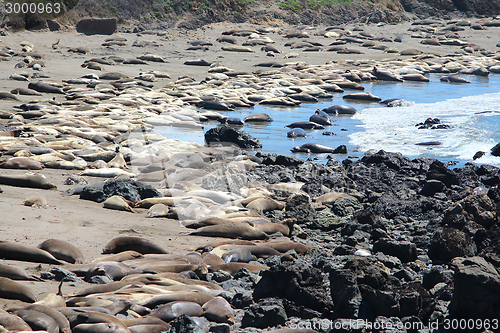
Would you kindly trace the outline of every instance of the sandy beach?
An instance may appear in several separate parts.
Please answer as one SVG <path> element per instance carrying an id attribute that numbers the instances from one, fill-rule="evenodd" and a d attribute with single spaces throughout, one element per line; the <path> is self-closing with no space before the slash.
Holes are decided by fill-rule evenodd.
<path id="1" fill-rule="evenodd" d="M 43 74 L 50 80 L 76 79 L 88 74 L 100 75 L 106 72 L 119 72 L 131 78 L 148 71 L 159 71 L 168 73 L 171 78 L 159 78 L 152 83 L 155 90 L 164 87 L 173 88 L 177 80 L 186 77 L 192 77 L 194 82 L 204 80 L 209 76 L 208 67 L 183 65 L 186 60 L 203 59 L 236 71 L 251 72 L 270 69 L 254 66 L 259 63 L 273 61 L 281 64 L 294 63 L 306 65 L 322 65 L 331 62 L 340 68 L 351 69 L 366 63 L 370 65 L 373 61 L 410 62 L 413 56 L 406 56 L 349 43 L 343 46 L 362 51 L 362 54 L 342 54 L 326 51 L 335 39 L 317 35 L 328 27 L 294 27 L 283 24 L 265 27 L 247 24 L 217 23 L 192 31 L 174 29 L 162 31 L 135 33 L 118 32 L 111 36 L 78 34 L 72 26 L 59 32 L 39 31 L 10 32 L 7 36 L 0 37 L 0 47 L 8 46 L 16 52 L 21 52 L 21 42 L 31 42 L 34 46 L 33 52 L 43 55 L 42 61 L 46 65 L 39 72 L 29 68 L 13 68 L 17 62 L 22 61 L 23 57 L 13 57 L 0 62 L 0 91 L 7 92 L 17 88 L 26 88 L 29 82 L 25 82 L 9 79 L 10 75 L 16 73 Z M 176 220 L 164 218 L 146 218 L 147 209 L 137 209 L 137 213 L 106 209 L 99 203 L 80 199 L 76 196 L 62 196 L 63 191 L 76 187 L 62 184 L 70 175 L 79 174 L 77 170 L 45 169 L 36 172 L 46 176 L 48 180 L 56 185 L 58 189 L 46 190 L 0 185 L 3 191 L 0 195 L 0 226 L 1 240 L 35 247 L 50 238 L 66 240 L 82 251 L 86 263 L 100 256 L 103 246 L 117 236 L 137 236 L 152 240 L 172 253 L 185 253 L 214 239 L 209 237 L 191 236 L 187 235 L 188 230 Z M 340 34 L 350 32 L 353 36 L 361 32 L 373 34 L 372 41 L 399 50 L 416 49 L 425 54 L 443 56 L 464 51 L 460 46 L 443 45 L 439 46 L 422 44 L 422 38 L 412 38 L 412 35 L 422 34 L 431 36 L 430 26 L 426 25 L 427 32 L 408 30 L 419 26 L 406 22 L 397 25 L 355 24 L 332 30 Z M 220 49 L 230 44 L 215 41 L 225 31 L 233 29 L 251 29 L 268 28 L 271 32 L 261 35 L 273 39 L 272 45 L 283 52 L 268 56 L 261 49 L 262 45 L 249 46 L 254 52 L 228 52 Z M 500 40 L 499 27 L 489 27 L 484 30 L 475 30 L 465 24 L 456 39 L 479 46 L 481 50 L 473 51 L 474 55 L 499 53 Z M 145 54 L 153 54 L 163 57 L 167 63 L 149 61 L 145 64 L 130 64 L 102 65 L 103 71 L 90 70 L 81 66 L 88 59 L 115 56 L 129 60 Z M 41 96 L 18 96 L 18 101 L 0 100 L 0 111 L 11 111 L 13 106 L 23 104 L 37 104 L 45 101 L 66 102 L 64 95 L 45 93 Z M 21 281 L 26 285 L 32 287 L 41 298 L 47 292 L 56 292 L 58 281 L 37 282 L 31 281 Z M 320 52 L 305 52 L 301 49 L 292 49 L 284 44 L 305 40 L 323 44 Z M 47 200 L 49 206 L 42 208 L 27 207 L 21 203 L 32 193 L 42 194 Z M 36 275 L 50 267 L 46 264 L 16 262 L 14 264 Z M 186 50 L 192 41 L 200 40 L 212 43 L 207 50 Z M 103 41 L 112 37 L 122 37 L 126 39 L 125 46 L 102 46 Z M 0 299 L 0 310 L 24 306 L 21 301 Z M 66 283 L 62 292 L 69 294 L 84 287 L 78 283 Z M 305 32 L 311 37 L 297 38 L 285 38 L 286 33 L 293 30 Z M 93 54 L 83 54 L 68 52 L 68 48 L 83 47 L 91 50 Z M 25 174 L 25 170 L 0 169 L 0 175 L 13 174 Z M 131 46 L 134 41 L 148 41 L 157 44 L 141 47 Z M 404 37 L 402 42 L 378 41 L 377 37 L 393 40 L 398 36 Z M 103 181 L 102 177 L 86 177 L 88 183 Z M 234 37 L 241 46 L 249 37 Z M 11 119 L 0 119 L 1 124 L 8 125 Z M 297 53 L 290 58 L 283 57 L 292 53 Z M 1 259 L 2 264 L 13 262 Z M 123 32 L 130 27 L 119 27 Z M 434 29 L 441 31 L 445 25 Z M 3 161 L 12 156 L 2 156 Z M 59 41 L 56 49 L 51 46 Z M 470 19 L 473 24 L 478 19 Z"/>

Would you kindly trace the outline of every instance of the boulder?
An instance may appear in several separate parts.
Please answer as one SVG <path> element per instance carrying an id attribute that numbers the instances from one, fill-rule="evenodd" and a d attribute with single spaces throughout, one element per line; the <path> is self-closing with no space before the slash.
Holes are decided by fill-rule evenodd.
<path id="1" fill-rule="evenodd" d="M 280 300 L 269 300 L 260 304 L 254 304 L 247 308 L 241 322 L 241 327 L 252 327 L 263 328 L 280 325 L 284 325 L 287 319 L 287 315 L 283 306 Z"/>
<path id="2" fill-rule="evenodd" d="M 88 19 L 82 19 L 76 24 L 76 28 L 77 32 L 82 33 L 88 35 L 100 34 L 105 35 L 110 35 L 117 31 L 117 20 L 114 18 L 90 18 Z"/>
<path id="3" fill-rule="evenodd" d="M 326 287 L 320 270 L 301 260 L 297 260 L 294 262 L 284 262 L 267 270 L 261 272 L 261 278 L 255 287 L 253 294 L 253 298 L 257 300 L 270 297 L 278 297 L 287 299 L 299 305 L 321 312 L 325 312 L 331 310 L 332 306 L 332 302 Z"/>
<path id="4" fill-rule="evenodd" d="M 438 229 L 433 235 L 428 253 L 429 257 L 434 261 L 446 263 L 457 257 L 470 257 L 476 255 L 477 250 L 474 241 L 466 234 L 462 231 L 452 228 L 444 228 L 442 229 Z"/>
<path id="5" fill-rule="evenodd" d="M 454 318 L 473 319 L 496 319 L 500 318 L 500 275 L 495 266 L 481 257 L 476 256 L 469 258 L 457 258 L 453 261 L 454 271 L 454 291 L 453 298 L 450 305 L 450 313 Z"/>
<path id="6" fill-rule="evenodd" d="M 205 133 L 205 140 L 207 144 L 218 143 L 227 143 L 234 144 L 241 148 L 262 148 L 262 145 L 260 141 L 246 133 L 238 129 L 231 127 L 227 125 L 221 125 L 223 126 L 211 129 Z"/>
<path id="7" fill-rule="evenodd" d="M 49 30 L 52 31 L 60 31 L 62 28 L 61 24 L 58 22 L 54 20 L 48 20 L 47 22 Z"/>
<path id="8" fill-rule="evenodd" d="M 398 241 L 386 238 L 382 238 L 375 242 L 373 246 L 373 252 L 382 252 L 385 254 L 397 257 L 404 263 L 416 261 L 417 257 L 417 250 L 415 244 L 407 241 Z"/>

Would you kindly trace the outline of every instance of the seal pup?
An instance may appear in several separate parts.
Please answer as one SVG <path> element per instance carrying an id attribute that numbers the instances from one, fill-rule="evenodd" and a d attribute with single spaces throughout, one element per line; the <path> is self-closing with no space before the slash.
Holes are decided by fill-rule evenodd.
<path id="1" fill-rule="evenodd" d="M 46 198 L 38 194 L 32 194 L 26 198 L 21 205 L 37 208 L 45 208 L 50 205 L 48 205 Z"/>

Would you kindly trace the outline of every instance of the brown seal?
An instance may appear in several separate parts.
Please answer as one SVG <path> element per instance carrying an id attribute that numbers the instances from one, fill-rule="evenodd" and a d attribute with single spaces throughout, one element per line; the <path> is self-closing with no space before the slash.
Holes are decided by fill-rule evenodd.
<path id="1" fill-rule="evenodd" d="M 142 254 L 151 253 L 169 253 L 159 246 L 148 240 L 143 238 L 137 237 L 125 236 L 115 238 L 108 243 L 103 249 L 102 254 L 118 253 L 130 250 L 136 251 Z"/>
<path id="2" fill-rule="evenodd" d="M 40 330 L 45 331 L 49 333 L 59 333 L 59 326 L 57 322 L 50 316 L 44 313 L 38 311 L 25 309 L 21 310 L 15 311 L 15 314 L 22 318 L 31 327 L 36 330 Z"/>
<path id="3" fill-rule="evenodd" d="M 70 324 L 68 320 L 63 314 L 58 311 L 57 310 L 45 305 L 39 304 L 33 304 L 29 306 L 25 309 L 30 310 L 37 311 L 46 315 L 52 318 L 57 324 L 59 328 L 59 332 L 64 333 L 70 333 L 71 331 Z"/>
<path id="4" fill-rule="evenodd" d="M 36 170 L 40 170 L 44 167 L 42 163 L 32 158 L 28 157 L 13 157 L 0 164 L 0 168 L 11 169 L 21 169 Z"/>
<path id="5" fill-rule="evenodd" d="M 32 331 L 31 327 L 23 320 L 18 316 L 17 315 L 9 314 L 0 314 L 0 327 L 4 328 L 8 331 L 16 332 L 25 331 Z"/>
<path id="6" fill-rule="evenodd" d="M 0 184 L 13 186 L 20 187 L 36 188 L 47 189 L 52 189 L 57 187 L 48 181 L 43 175 L 37 174 L 25 174 L 23 175 L 0 175 Z"/>
<path id="7" fill-rule="evenodd" d="M 82 255 L 81 251 L 71 244 L 65 241 L 56 239 L 49 239 L 39 244 L 38 248 L 46 251 L 52 254 L 56 259 L 63 260 L 72 264 L 83 264 L 84 260 L 83 253 Z"/>
<path id="8" fill-rule="evenodd" d="M 37 296 L 35 292 L 28 287 L 21 284 L 8 278 L 0 277 L 0 298 L 16 299 L 24 302 L 33 303 L 37 301 Z"/>
<path id="9" fill-rule="evenodd" d="M 0 241 L 0 258 L 11 260 L 15 260 L 31 262 L 40 263 L 56 264 L 58 265 L 63 264 L 48 252 L 37 248 L 25 246 L 20 244 Z"/>

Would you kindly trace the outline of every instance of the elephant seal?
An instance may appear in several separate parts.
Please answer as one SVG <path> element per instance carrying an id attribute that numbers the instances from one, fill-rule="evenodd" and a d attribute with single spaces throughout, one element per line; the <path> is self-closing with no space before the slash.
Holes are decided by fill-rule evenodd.
<path id="1" fill-rule="evenodd" d="M 136 212 L 133 209 L 129 204 L 122 196 L 118 195 L 113 195 L 105 200 L 103 203 L 103 207 L 106 208 L 115 210 L 126 211 L 134 213 Z"/>
<path id="2" fill-rule="evenodd" d="M 214 297 L 205 292 L 198 290 L 193 290 L 191 291 L 173 292 L 168 294 L 164 294 L 156 295 L 150 298 L 142 305 L 152 309 L 162 304 L 166 304 L 170 302 L 177 301 L 187 301 L 194 302 L 200 305 L 200 306 L 204 304 L 214 298 Z"/>
<path id="3" fill-rule="evenodd" d="M 46 251 L 37 248 L 25 246 L 20 244 L 0 241 L 0 258 L 11 260 L 27 261 L 28 262 L 43 263 L 61 265 L 62 263 Z"/>
<path id="4" fill-rule="evenodd" d="M 203 311 L 203 316 L 209 320 L 215 322 L 219 323 L 223 323 L 234 324 L 235 320 L 235 313 L 231 306 L 224 298 L 218 296 L 213 299 L 209 301 L 202 306 Z"/>
<path id="5" fill-rule="evenodd" d="M 45 305 L 35 303 L 27 307 L 26 310 L 30 310 L 37 311 L 46 315 L 47 315 L 53 319 L 57 324 L 59 328 L 59 332 L 62 333 L 71 333 L 71 329 L 70 324 L 67 318 L 60 312 L 55 309 Z"/>
<path id="6" fill-rule="evenodd" d="M 309 121 L 312 122 L 325 126 L 329 126 L 333 124 L 329 118 L 330 117 L 323 117 L 317 114 L 315 114 L 310 117 Z"/>
<path id="7" fill-rule="evenodd" d="M 358 111 L 354 108 L 346 105 L 333 105 L 333 106 L 323 109 L 322 111 L 328 114 L 345 115 L 352 115 L 356 113 Z"/>
<path id="8" fill-rule="evenodd" d="M 40 92 L 50 93 L 59 94 L 65 94 L 65 93 L 62 89 L 52 85 L 46 83 L 40 82 L 32 82 L 28 84 L 28 89 L 31 89 Z"/>
<path id="9" fill-rule="evenodd" d="M 129 329 L 121 326 L 115 323 L 105 322 L 101 322 L 97 323 L 82 323 L 75 326 L 72 331 L 74 333 L 132 333 Z"/>
<path id="10" fill-rule="evenodd" d="M 43 95 L 39 92 L 35 90 L 26 88 L 14 88 L 16 89 L 12 89 L 11 92 L 13 94 L 25 95 L 30 96 L 41 96 Z"/>
<path id="11" fill-rule="evenodd" d="M 258 114 L 253 114 L 246 117 L 244 119 L 245 122 L 272 122 L 273 120 L 268 114 L 264 113 L 256 113 Z"/>
<path id="12" fill-rule="evenodd" d="M 127 236 L 123 236 L 112 239 L 108 244 L 106 244 L 102 251 L 102 254 L 114 254 L 130 250 L 136 251 L 142 254 L 153 253 L 166 254 L 168 252 L 159 246 L 148 240 L 143 238 L 137 237 Z"/>
<path id="13" fill-rule="evenodd" d="M 316 198 L 315 202 L 320 205 L 329 204 L 333 204 L 337 200 L 341 198 L 345 198 L 345 197 L 354 199 L 358 200 L 356 198 L 346 193 L 340 192 L 332 192 L 321 195 L 317 198 Z"/>
<path id="14" fill-rule="evenodd" d="M 19 101 L 19 98 L 18 98 L 14 95 L 12 93 L 6 92 L 0 92 L 0 100 L 10 100 Z"/>
<path id="15" fill-rule="evenodd" d="M 43 175 L 37 174 L 25 174 L 23 175 L 0 175 L 0 184 L 5 185 L 20 187 L 36 188 L 47 189 L 52 189 L 57 187 L 48 181 Z"/>
<path id="16" fill-rule="evenodd" d="M 37 208 L 45 208 L 50 205 L 48 205 L 46 198 L 38 194 L 32 194 L 26 198 L 22 203 L 25 207 L 26 206 Z"/>
<path id="17" fill-rule="evenodd" d="M 150 207 L 146 215 L 147 218 L 164 217 L 165 217 L 169 216 L 170 212 L 170 208 L 166 205 L 161 203 L 154 205 Z"/>
<path id="18" fill-rule="evenodd" d="M 201 59 L 197 59 L 195 60 L 188 60 L 184 62 L 184 65 L 199 66 L 211 66 L 212 64 L 212 62 L 209 62 L 205 60 Z"/>
<path id="19" fill-rule="evenodd" d="M 16 299 L 24 302 L 33 303 L 37 301 L 37 296 L 35 292 L 28 287 L 21 284 L 8 278 L 4 277 L 0 277 L 0 298 Z"/>
<path id="20" fill-rule="evenodd" d="M 14 280 L 34 280 L 38 281 L 39 279 L 33 276 L 28 275 L 24 270 L 18 267 L 2 264 L 0 262 L 0 277 L 5 277 Z"/>
<path id="21" fill-rule="evenodd" d="M 380 97 L 372 95 L 371 93 L 367 92 L 364 92 L 360 93 L 354 93 L 348 94 L 343 96 L 343 99 L 349 99 L 366 101 L 375 102 L 380 102 L 382 99 Z"/>
<path id="22" fill-rule="evenodd" d="M 25 321 L 32 329 L 37 330 L 45 331 L 49 333 L 59 333 L 59 326 L 57 322 L 50 316 L 44 313 L 37 311 L 33 310 L 29 310 L 23 309 L 25 310 L 20 310 L 13 312 Z"/>
<path id="23" fill-rule="evenodd" d="M 286 126 L 286 127 L 294 129 L 294 128 L 311 129 L 324 129 L 324 126 L 320 124 L 314 122 L 308 121 L 304 121 L 300 122 L 295 122 Z"/>
<path id="24" fill-rule="evenodd" d="M 294 129 L 293 129 L 288 132 L 287 133 L 287 137 L 291 138 L 306 137 L 307 135 L 303 128 L 296 128 Z"/>
<path id="25" fill-rule="evenodd" d="M 404 74 L 406 75 L 402 75 L 402 79 L 406 81 L 426 82 L 430 82 L 430 80 L 421 74 Z"/>
<path id="26" fill-rule="evenodd" d="M 142 254 L 136 251 L 128 250 L 130 251 L 124 251 L 117 254 L 112 254 L 97 258 L 92 261 L 92 263 L 104 261 L 108 261 L 125 262 L 123 261 L 138 259 L 143 258 Z"/>
<path id="27" fill-rule="evenodd" d="M 198 303 L 186 301 L 175 301 L 160 306 L 154 310 L 150 315 L 155 316 L 166 322 L 169 322 L 177 318 L 182 315 L 193 316 L 201 316 L 203 313 L 203 309 Z"/>
<path id="28" fill-rule="evenodd" d="M 208 100 L 203 100 L 196 105 L 199 107 L 205 109 L 211 110 L 230 111 L 234 111 L 234 107 L 231 106 L 224 102 Z"/>
<path id="29" fill-rule="evenodd" d="M 210 270 L 216 272 L 214 271 L 222 270 L 227 272 L 233 275 L 234 274 L 242 268 L 245 268 L 254 273 L 258 273 L 263 270 L 269 269 L 269 267 L 264 265 L 258 265 L 246 263 L 238 262 L 229 262 L 231 263 L 226 263 L 221 265 L 215 266 L 210 267 Z"/>
<path id="30" fill-rule="evenodd" d="M 246 208 L 251 209 L 253 209 L 260 213 L 268 212 L 274 210 L 282 210 L 284 207 L 284 203 L 279 202 L 275 200 L 268 198 L 258 198 L 247 204 Z"/>
<path id="31" fill-rule="evenodd" d="M 31 327 L 23 320 L 18 316 L 13 314 L 4 313 L 0 313 L 0 328 L 3 328 L 9 332 L 13 332 L 32 331 Z M 2 332 L 4 332 L 3 329 Z"/>
<path id="32" fill-rule="evenodd" d="M 390 81 L 403 82 L 403 80 L 398 76 L 389 72 L 390 71 L 381 70 L 374 66 L 371 73 L 378 79 L 376 80 Z"/>
<path id="33" fill-rule="evenodd" d="M 212 237 L 239 238 L 248 240 L 259 239 L 267 239 L 267 235 L 263 232 L 255 229 L 251 226 L 245 223 L 235 222 L 229 222 L 224 224 L 208 226 L 197 229 L 188 235 L 194 235 Z"/>
<path id="34" fill-rule="evenodd" d="M 469 83 L 471 82 L 463 78 L 453 75 L 448 75 L 440 78 L 441 83 L 442 82 L 455 83 Z"/>
<path id="35" fill-rule="evenodd" d="M 291 250 L 293 250 L 300 254 L 302 254 L 316 247 L 288 240 L 284 241 L 276 240 L 275 241 L 271 241 L 262 243 L 258 243 L 258 245 L 267 246 L 265 247 L 270 247 L 282 253 L 285 253 Z"/>
<path id="36" fill-rule="evenodd" d="M 426 141 L 428 142 L 423 142 L 417 143 L 414 145 L 425 146 L 438 146 L 442 144 L 441 142 L 437 141 Z"/>
<path id="37" fill-rule="evenodd" d="M 71 244 L 65 241 L 56 239 L 48 239 L 38 245 L 38 248 L 46 251 L 53 255 L 56 259 L 63 260 L 69 263 L 74 264 L 83 264 L 84 260 L 83 253 L 82 255 L 81 251 Z"/>
<path id="38" fill-rule="evenodd" d="M 35 170 L 39 170 L 43 169 L 44 165 L 40 162 L 30 157 L 13 157 L 0 164 L 0 168 L 11 169 L 20 169 Z"/>
<path id="39" fill-rule="evenodd" d="M 291 152 L 298 153 L 298 152 L 309 153 L 331 153 L 335 151 L 335 148 L 328 147 L 323 145 L 311 143 L 307 143 L 300 146 L 297 146 L 291 149 Z"/>

